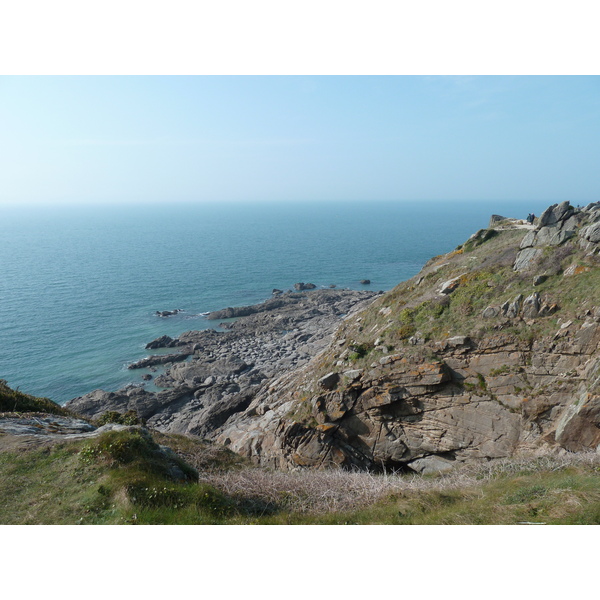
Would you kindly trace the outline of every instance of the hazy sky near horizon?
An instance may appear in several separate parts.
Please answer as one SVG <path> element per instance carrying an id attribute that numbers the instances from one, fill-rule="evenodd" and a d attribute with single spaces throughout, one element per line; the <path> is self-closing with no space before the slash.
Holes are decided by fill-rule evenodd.
<path id="1" fill-rule="evenodd" d="M 87 203 L 221 201 L 413 200 L 534 200 L 588 202 L 600 200 L 600 76 L 489 77 L 413 76 L 70 76 L 0 76 L 0 204 L 27 203 Z"/>

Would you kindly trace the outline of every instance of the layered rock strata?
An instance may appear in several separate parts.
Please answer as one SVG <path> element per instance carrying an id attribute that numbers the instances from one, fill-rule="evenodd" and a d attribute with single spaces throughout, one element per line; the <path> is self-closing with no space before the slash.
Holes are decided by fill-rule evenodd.
<path id="1" fill-rule="evenodd" d="M 599 240 L 600 202 L 578 210 L 565 203 L 548 208 L 541 216 L 536 227 L 521 234 L 502 223 L 513 244 L 481 231 L 464 246 L 429 263 L 418 276 L 379 300 L 334 339 L 330 347 L 303 369 L 283 375 L 263 388 L 245 411 L 232 417 L 222 428 L 215 439 L 261 464 L 279 468 L 343 466 L 374 469 L 393 468 L 425 472 L 449 469 L 458 462 L 505 457 L 521 452 L 577 451 L 595 449 L 600 442 L 600 282 Z M 462 335 L 441 336 L 417 331 L 396 347 L 387 347 L 384 338 L 393 330 L 397 338 L 411 321 L 405 314 L 425 312 L 432 307 L 442 314 L 423 323 L 433 331 L 442 328 L 445 313 L 450 323 L 461 323 L 461 310 L 465 313 Z M 501 301 L 473 313 L 477 298 L 466 295 L 465 289 L 474 289 L 486 297 L 496 295 Z M 498 278 L 512 266 L 514 275 L 498 288 L 488 264 L 503 269 Z M 523 279 L 522 271 L 534 272 L 550 264 L 547 274 Z M 349 346 L 348 333 L 362 337 L 362 343 Z M 538 289 L 506 297 L 512 289 L 525 291 L 534 284 Z M 371 348 L 364 359 L 350 349 Z M 524 250 L 539 252 L 523 264 Z M 364 329 L 374 323 L 371 343 Z M 473 284 L 490 276 L 487 286 Z M 447 279 L 452 270 L 461 274 Z"/>

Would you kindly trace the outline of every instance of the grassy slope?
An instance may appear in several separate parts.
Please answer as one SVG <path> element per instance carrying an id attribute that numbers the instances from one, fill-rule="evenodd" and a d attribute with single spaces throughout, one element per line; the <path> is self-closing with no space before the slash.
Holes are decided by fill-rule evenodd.
<path id="1" fill-rule="evenodd" d="M 283 475 L 247 466 L 232 454 L 190 438 L 157 434 L 156 439 L 161 443 L 167 442 L 181 454 L 202 468 L 202 478 L 213 483 L 199 482 L 193 468 L 177 462 L 188 478 L 176 480 L 169 474 L 169 464 L 152 439 L 137 428 L 120 432 L 111 432 L 91 441 L 58 444 L 49 448 L 0 454 L 0 524 L 387 524 L 506 524 L 530 521 L 557 524 L 600 524 L 600 461 L 596 459 L 570 463 L 504 463 L 503 468 L 475 473 L 458 483 L 452 476 L 418 478 L 392 475 L 378 476 L 337 472 L 334 480 L 315 472 Z M 326 493 L 337 493 L 341 501 L 357 484 L 362 488 L 360 497 L 343 510 L 326 510 L 318 503 Z M 234 491 L 226 491 L 236 473 L 245 476 L 246 484 Z"/>
<path id="2" fill-rule="evenodd" d="M 7 384 L 5 380 L 0 379 L 0 412 L 15 412 L 19 413 L 28 412 L 34 412 L 47 413 L 61 415 L 67 415 L 71 414 L 53 401 L 46 398 L 35 397 L 16 390 L 11 389 Z"/>
<path id="3" fill-rule="evenodd" d="M 502 326 L 502 332 L 526 340 L 540 339 L 557 331 L 559 318 L 562 322 L 575 318 L 587 309 L 597 306 L 600 287 L 600 256 L 586 256 L 574 240 L 553 248 L 547 248 L 531 270 L 518 274 L 512 267 L 521 240 L 526 233 L 522 230 L 504 230 L 480 243 L 466 243 L 450 253 L 432 258 L 417 276 L 401 284 L 377 300 L 366 310 L 345 322 L 337 333 L 337 340 L 323 356 L 316 370 L 309 377 L 315 380 L 327 372 L 340 369 L 335 364 L 343 357 L 347 368 L 364 368 L 385 354 L 374 347 L 376 341 L 389 352 L 401 352 L 405 355 L 429 353 L 426 358 L 433 358 L 432 344 L 455 335 L 468 335 L 476 339 L 498 333 L 494 329 L 501 319 L 482 319 L 481 314 L 486 307 L 511 302 L 521 293 L 525 297 L 537 291 L 548 305 L 557 304 L 557 309 L 553 314 L 530 321 L 513 321 Z M 449 296 L 440 296 L 438 290 L 444 282 L 461 275 L 461 283 Z M 572 264 L 583 268 L 575 276 L 566 277 L 563 272 Z M 413 346 L 408 339 L 416 334 L 426 341 L 425 346 Z M 546 274 L 546 281 L 534 287 L 533 277 Z"/>

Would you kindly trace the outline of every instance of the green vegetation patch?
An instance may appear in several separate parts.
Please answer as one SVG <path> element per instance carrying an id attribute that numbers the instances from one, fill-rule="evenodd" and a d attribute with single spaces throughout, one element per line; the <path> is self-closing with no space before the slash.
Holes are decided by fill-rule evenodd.
<path id="1" fill-rule="evenodd" d="M 72 414 L 48 398 L 35 397 L 10 388 L 5 380 L 0 379 L 0 412 L 35 412 L 55 414 L 66 416 Z"/>
<path id="2" fill-rule="evenodd" d="M 363 343 L 357 344 L 350 346 L 350 351 L 349 358 L 353 363 L 367 356 L 374 348 L 374 343 L 365 342 Z"/>
<path id="3" fill-rule="evenodd" d="M 553 524 L 600 524 L 600 468 L 597 458 L 585 461 L 549 458 L 524 461 L 505 461 L 498 467 L 482 465 L 461 475 L 461 487 L 453 473 L 436 476 L 373 475 L 339 471 L 286 473 L 237 464 L 233 471 L 220 472 L 221 463 L 208 474 L 200 474 L 203 480 L 184 478 L 165 468 L 155 469 L 154 460 L 173 466 L 173 456 L 162 451 L 150 435 L 133 429 L 119 432 L 119 436 L 103 436 L 95 446 L 100 452 L 90 454 L 91 442 L 70 442 L 39 449 L 0 453 L 0 524 L 406 524 L 514 524 L 530 522 Z M 169 441 L 190 453 L 198 442 L 204 453 L 206 444 L 191 438 L 161 434 L 161 441 Z"/>
<path id="4" fill-rule="evenodd" d="M 105 411 L 95 422 L 96 426 L 101 426 L 112 423 L 130 426 L 143 424 L 143 421 L 135 411 L 131 410 L 124 413 L 121 413 L 117 411 Z"/>

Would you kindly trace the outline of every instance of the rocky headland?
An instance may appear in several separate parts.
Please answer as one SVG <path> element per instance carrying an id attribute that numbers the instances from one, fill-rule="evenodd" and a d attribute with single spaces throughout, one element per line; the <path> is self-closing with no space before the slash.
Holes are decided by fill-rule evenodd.
<path id="1" fill-rule="evenodd" d="M 172 348 L 174 353 L 145 358 L 138 366 L 169 365 L 154 381 L 165 390 L 154 393 L 137 386 L 113 392 L 96 391 L 68 402 L 68 409 L 92 418 L 108 410 L 134 410 L 152 427 L 164 432 L 194 434 L 216 441 L 260 464 L 284 469 L 331 467 L 410 470 L 422 473 L 449 469 L 461 463 L 530 454 L 590 451 L 600 445 L 600 202 L 578 209 L 566 202 L 549 207 L 533 224 L 494 215 L 487 229 L 480 230 L 453 251 L 431 259 L 416 276 L 384 294 L 328 290 L 275 294 L 273 299 L 253 307 L 230 308 L 208 315 L 215 320 L 235 319 L 224 324 L 228 331 L 190 331 L 174 339 L 164 336 L 148 344 L 148 348 Z"/>
<path id="2" fill-rule="evenodd" d="M 274 291 L 272 300 L 250 307 L 228 308 L 210 315 L 224 330 L 189 331 L 176 338 L 162 336 L 147 343 L 150 356 L 131 365 L 163 387 L 153 392 L 137 384 L 115 392 L 95 391 L 63 406 L 13 389 L 0 379 L 0 523 L 71 524 L 373 523 L 398 524 L 597 524 L 600 493 L 597 483 L 600 440 L 600 202 L 580 209 L 564 203 L 551 206 L 533 224 L 495 215 L 488 226 L 449 253 L 432 258 L 416 276 L 384 294 L 330 290 Z M 440 471 L 437 477 L 414 477 Z"/>

